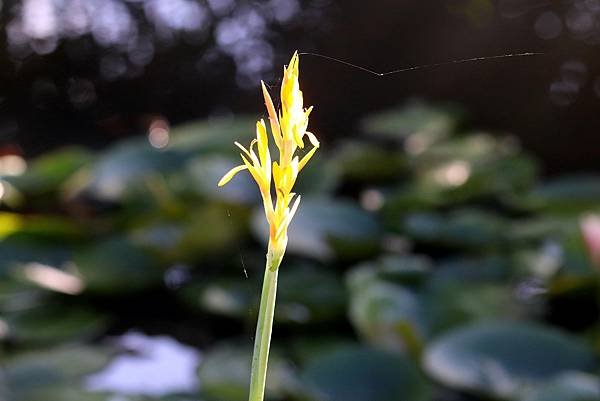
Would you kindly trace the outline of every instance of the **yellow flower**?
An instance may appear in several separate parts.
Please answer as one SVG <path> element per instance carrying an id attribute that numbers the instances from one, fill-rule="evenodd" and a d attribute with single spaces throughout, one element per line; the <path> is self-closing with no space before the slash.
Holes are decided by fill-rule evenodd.
<path id="1" fill-rule="evenodd" d="M 223 186 L 232 179 L 234 175 L 243 170 L 248 170 L 256 182 L 261 192 L 266 218 L 269 225 L 269 252 L 274 259 L 275 268 L 279 265 L 287 244 L 287 229 L 298 207 L 300 199 L 292 190 L 298 175 L 319 147 L 319 142 L 313 134 L 307 131 L 308 121 L 312 108 L 304 109 L 302 92 L 300 91 L 298 79 L 298 67 L 299 61 L 297 51 L 292 57 L 288 66 L 284 68 L 284 74 L 281 89 L 281 110 L 277 113 L 264 82 L 261 82 L 263 94 L 268 113 L 272 137 L 279 152 L 279 161 L 271 161 L 267 131 L 264 120 L 257 121 L 255 138 L 247 149 L 236 141 L 235 143 L 242 151 L 241 156 L 243 164 L 231 169 L 217 184 Z M 298 148 L 304 148 L 306 136 L 313 147 L 301 158 L 295 154 Z M 270 192 L 273 185 L 276 198 L 274 203 Z M 258 156 L 254 150 L 255 144 L 258 150 Z"/>

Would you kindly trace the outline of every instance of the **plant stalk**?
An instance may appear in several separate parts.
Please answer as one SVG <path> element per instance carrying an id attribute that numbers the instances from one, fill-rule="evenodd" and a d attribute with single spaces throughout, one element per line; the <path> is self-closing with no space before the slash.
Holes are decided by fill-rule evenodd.
<path id="1" fill-rule="evenodd" d="M 277 288 L 278 268 L 283 255 L 279 256 L 274 255 L 269 245 L 264 277 L 255 340 L 252 361 L 249 397 L 249 401 L 263 401 L 264 397 L 269 353 L 273 322 Z"/>

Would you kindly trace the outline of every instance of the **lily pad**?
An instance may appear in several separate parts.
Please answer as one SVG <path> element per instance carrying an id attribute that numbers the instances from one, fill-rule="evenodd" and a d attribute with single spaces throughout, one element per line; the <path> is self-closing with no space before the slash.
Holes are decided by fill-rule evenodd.
<path id="1" fill-rule="evenodd" d="M 531 394 L 523 398 L 522 401 L 591 401 L 600 400 L 600 379 L 596 376 L 580 372 L 570 372 L 561 375 L 547 384 L 538 389 Z"/>
<path id="2" fill-rule="evenodd" d="M 204 153 L 222 153 L 229 156 L 233 150 L 234 152 L 233 142 L 236 141 L 243 143 L 249 142 L 255 135 L 255 117 L 239 117 L 234 118 L 217 118 L 206 121 L 195 121 L 188 123 L 175 126 L 170 130 L 170 139 L 168 148 L 172 150 L 196 154 L 199 152 Z"/>
<path id="3" fill-rule="evenodd" d="M 404 229 L 407 234 L 418 241 L 454 247 L 465 247 L 469 248 L 478 247 L 494 248 L 502 245 L 505 239 L 505 221 L 498 216 L 480 210 L 464 209 L 453 212 L 446 216 L 432 212 L 423 212 L 410 214 L 405 220 Z"/>
<path id="4" fill-rule="evenodd" d="M 460 116 L 460 111 L 447 108 L 438 108 L 430 106 L 418 101 L 414 101 L 400 108 L 383 112 L 366 118 L 363 122 L 363 129 L 370 134 L 390 139 L 410 139 L 412 134 L 414 136 L 412 140 L 416 142 L 423 143 L 425 147 L 449 136 L 454 130 L 457 124 L 457 120 Z"/>
<path id="5" fill-rule="evenodd" d="M 50 394 L 60 395 L 70 393 L 83 394 L 79 383 L 83 377 L 100 369 L 109 361 L 109 354 L 103 349 L 70 344 L 72 345 L 41 351 L 29 352 L 7 360 L 5 364 L 5 370 L 7 387 L 12 400 L 17 401 L 47 400 L 52 401 L 62 401 L 62 398 L 51 398 Z M 87 395 L 82 400 L 96 400 L 99 398 Z M 47 392 L 48 398 L 42 396 Z M 66 400 L 75 399 L 71 397 Z"/>
<path id="6" fill-rule="evenodd" d="M 405 356 L 378 350 L 363 348 L 355 346 L 337 350 L 322 355 L 309 362 L 304 371 L 303 376 L 307 384 L 318 396 L 330 401 L 395 401 L 399 400 L 408 401 L 425 401 L 430 399 L 430 387 L 421 375 L 415 365 Z"/>
<path id="7" fill-rule="evenodd" d="M 516 202 L 526 207 L 542 210 L 558 214 L 570 214 L 581 213 L 592 210 L 597 210 L 600 204 L 600 176 L 592 175 L 582 175 L 578 176 L 565 176 L 543 184 L 539 185 L 528 194 Z"/>
<path id="8" fill-rule="evenodd" d="M 341 171 L 341 175 L 345 181 L 363 183 L 371 185 L 382 182 L 398 181 L 399 177 L 407 174 L 407 162 L 403 153 L 399 150 L 383 149 L 367 143 L 355 143 L 354 142 L 345 145 L 335 157 L 334 161 Z"/>
<path id="9" fill-rule="evenodd" d="M 342 317 L 344 313 L 346 296 L 344 289 L 334 274 L 308 266 L 284 266 L 279 276 L 277 307 L 275 311 L 275 320 L 284 323 L 299 323 L 303 324 L 319 322 Z M 192 286 L 184 290 L 186 299 L 198 302 L 203 309 L 216 314 L 243 319 L 251 317 L 258 312 L 261 283 L 257 280 L 249 280 L 241 278 L 219 279 L 200 287 Z"/>
<path id="10" fill-rule="evenodd" d="M 75 194 L 84 191 L 102 201 L 115 202 L 124 201 L 128 196 L 137 192 L 143 192 L 147 189 L 148 179 L 154 176 L 161 176 L 181 169 L 189 154 L 182 151 L 168 150 L 159 150 L 154 148 L 149 144 L 138 139 L 122 141 L 114 146 L 100 157 L 88 172 L 89 181 L 85 180 L 71 184 L 75 186 L 71 189 Z"/>
<path id="11" fill-rule="evenodd" d="M 532 324 L 503 321 L 477 323 L 451 331 L 440 337 L 427 348 L 424 360 L 424 367 L 429 374 L 449 387 L 476 392 L 499 397 L 513 397 L 523 393 L 528 388 L 543 384 L 557 375 L 573 370 L 588 370 L 594 366 L 594 357 L 592 351 L 577 339 L 551 328 Z"/>
<path id="12" fill-rule="evenodd" d="M 205 356 L 198 370 L 202 395 L 212 400 L 225 401 L 246 401 L 248 397 L 248 387 L 250 382 L 251 356 L 251 349 L 224 345 L 212 349 Z M 298 382 L 290 367 L 284 360 L 277 356 L 277 352 L 273 352 L 270 356 L 266 387 L 266 399 L 278 399 L 290 393 L 296 393 Z"/>
<path id="13" fill-rule="evenodd" d="M 362 210 L 351 202 L 321 198 L 312 198 L 308 197 L 302 199 L 297 213 L 288 230 L 289 240 L 287 247 L 288 251 L 320 259 L 330 259 L 335 254 L 341 254 L 352 255 L 358 253 L 371 251 L 380 234 L 380 227 L 374 216 Z M 254 231 L 258 237 L 266 241 L 268 237 L 268 230 L 262 208 L 256 210 L 252 218 L 252 223 Z"/>
<path id="14" fill-rule="evenodd" d="M 109 294 L 128 292 L 144 289 L 161 283 L 163 273 L 156 259 L 151 256 L 148 252 L 133 244 L 125 238 L 119 237 L 102 241 L 79 252 L 73 258 L 78 271 L 81 275 L 87 291 Z"/>
<path id="15" fill-rule="evenodd" d="M 89 338 L 97 334 L 107 327 L 107 318 L 98 313 L 81 307 L 63 307 L 56 305 L 41 305 L 36 308 L 6 315 L 10 337 L 20 343 L 33 344 L 45 344 L 78 339 Z"/>
<path id="16" fill-rule="evenodd" d="M 419 296 L 414 292 L 397 284 L 380 281 L 373 281 L 358 289 L 354 290 L 351 294 L 349 309 L 349 316 L 352 323 L 364 339 L 371 344 L 391 350 L 407 351 L 417 355 L 420 351 L 421 343 L 426 332 L 425 324 L 422 318 L 424 316 Z"/>
<path id="17" fill-rule="evenodd" d="M 93 155 L 82 148 L 70 147 L 51 152 L 39 157 L 33 161 L 27 171 L 22 175 L 11 177 L 4 177 L 7 181 L 14 185 L 17 190 L 29 196 L 36 196 L 51 191 L 58 190 L 64 182 L 82 167 L 93 161 Z"/>

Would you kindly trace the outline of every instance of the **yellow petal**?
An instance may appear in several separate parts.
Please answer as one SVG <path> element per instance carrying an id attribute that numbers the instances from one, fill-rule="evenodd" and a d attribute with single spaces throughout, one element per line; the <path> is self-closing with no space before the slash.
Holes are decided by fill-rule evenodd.
<path id="1" fill-rule="evenodd" d="M 255 167 L 258 169 L 262 167 L 260 162 L 253 148 L 256 143 L 258 142 L 257 139 L 253 139 L 251 142 L 249 149 L 250 157 Z"/>
<path id="2" fill-rule="evenodd" d="M 279 122 L 276 111 L 269 93 L 263 81 L 261 81 L 263 95 L 269 116 L 269 118 L 272 134 L 276 145 L 279 149 L 282 146 L 281 141 L 282 141 L 280 127 Z"/>
<path id="3" fill-rule="evenodd" d="M 306 135 L 308 136 L 309 140 L 314 147 L 318 148 L 321 145 L 315 135 L 311 132 L 306 131 Z"/>
<path id="4" fill-rule="evenodd" d="M 302 195 L 298 195 L 292 207 L 288 216 L 289 221 L 288 224 L 290 223 L 293 218 L 298 208 L 300 202 L 301 196 Z"/>
<path id="5" fill-rule="evenodd" d="M 278 186 L 281 181 L 281 173 L 279 165 L 277 162 L 273 162 L 272 164 L 272 168 L 273 180 L 274 181 L 276 186 Z"/>
<path id="6" fill-rule="evenodd" d="M 269 151 L 268 146 L 268 139 L 266 131 L 266 127 L 264 122 L 261 118 L 261 120 L 257 122 L 256 127 L 257 134 L 259 155 L 262 167 L 266 167 L 266 159 Z"/>
<path id="7" fill-rule="evenodd" d="M 295 125 L 293 129 L 294 140 L 297 146 L 301 148 L 301 149 L 304 148 L 304 143 L 302 139 L 303 133 L 301 128 L 299 125 Z"/>
<path id="8" fill-rule="evenodd" d="M 298 168 L 300 172 L 312 157 L 315 153 L 318 148 L 318 146 L 314 146 L 302 159 L 299 164 Z"/>
<path id="9" fill-rule="evenodd" d="M 234 144 L 239 148 L 249 157 L 251 157 L 250 152 L 242 145 L 239 142 L 235 141 Z"/>
<path id="10" fill-rule="evenodd" d="M 249 162 L 247 158 L 242 155 L 241 156 L 242 158 L 249 171 L 254 179 L 258 185 L 260 189 L 264 188 L 266 184 L 263 178 L 262 172 L 256 168 L 253 164 Z"/>
<path id="11" fill-rule="evenodd" d="M 300 202 L 301 196 L 299 195 L 296 199 L 291 209 L 286 213 L 286 217 L 285 218 L 278 228 L 275 237 L 277 240 L 283 233 L 287 233 L 287 230 L 298 208 Z"/>
<path id="12" fill-rule="evenodd" d="M 247 165 L 241 165 L 231 169 L 231 170 L 224 175 L 222 179 L 218 182 L 218 186 L 220 187 L 224 185 L 230 181 L 233 177 L 236 174 L 241 171 L 247 169 Z"/>

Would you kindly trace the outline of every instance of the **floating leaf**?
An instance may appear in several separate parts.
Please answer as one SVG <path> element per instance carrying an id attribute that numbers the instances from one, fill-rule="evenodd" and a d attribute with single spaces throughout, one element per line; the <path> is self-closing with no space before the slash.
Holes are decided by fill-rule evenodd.
<path id="1" fill-rule="evenodd" d="M 449 246 L 462 247 L 497 247 L 503 244 L 505 237 L 505 221 L 498 216 L 484 211 L 469 209 L 464 209 L 453 212 L 446 216 L 438 213 L 430 212 L 413 213 L 407 216 L 404 223 L 404 229 L 408 235 L 419 241 Z"/>
<path id="2" fill-rule="evenodd" d="M 350 347 L 327 353 L 317 357 L 306 366 L 303 375 L 308 386 L 314 390 L 318 396 L 330 401 L 394 401 L 398 400 L 409 401 L 425 401 L 430 399 L 430 390 L 429 386 L 412 362 L 405 356 L 393 353 L 357 347 Z"/>
<path id="3" fill-rule="evenodd" d="M 596 376 L 579 372 L 570 372 L 561 375 L 535 391 L 531 395 L 523 397 L 521 401 L 589 401 L 600 400 L 600 379 Z"/>
<path id="4" fill-rule="evenodd" d="M 411 146 L 423 145 L 419 149 L 426 147 L 450 135 L 456 126 L 456 121 L 460 114 L 457 110 L 445 109 L 432 107 L 418 101 L 415 101 L 400 108 L 376 114 L 367 118 L 363 122 L 363 129 L 368 133 L 390 139 L 405 139 L 417 143 Z"/>
<path id="5" fill-rule="evenodd" d="M 108 353 L 101 349 L 75 345 L 70 345 L 43 351 L 37 350 L 8 359 L 5 364 L 6 381 L 9 394 L 11 394 L 11 401 L 64 401 L 60 398 L 51 398 L 49 394 L 53 394 L 57 397 L 61 394 L 81 394 L 80 387 L 80 380 L 86 375 L 101 369 L 109 360 Z M 81 400 L 96 400 L 97 398 L 87 396 Z M 64 386 L 61 390 L 60 386 Z M 73 398 L 65 398 L 69 400 Z"/>
<path id="6" fill-rule="evenodd" d="M 334 161 L 336 166 L 340 169 L 344 181 L 363 183 L 371 185 L 382 182 L 398 181 L 402 176 L 407 174 L 407 162 L 405 156 L 400 150 L 388 149 L 383 149 L 367 143 L 356 143 L 352 142 L 344 146 L 335 157 Z"/>
<path id="7" fill-rule="evenodd" d="M 39 157 L 32 162 L 28 169 L 23 175 L 4 178 L 9 182 L 14 185 L 17 190 L 29 196 L 35 195 L 36 196 L 47 192 L 56 190 L 70 177 L 82 167 L 93 161 L 93 156 L 87 151 L 81 148 L 71 147 L 51 152 Z"/>
<path id="8" fill-rule="evenodd" d="M 147 252 L 124 238 L 119 237 L 101 241 L 77 253 L 74 259 L 77 268 L 83 279 L 86 290 L 100 293 L 111 294 L 135 291 L 148 288 L 161 282 L 162 274 L 158 261 Z"/>
<path id="9" fill-rule="evenodd" d="M 41 305 L 31 309 L 6 315 L 10 337 L 20 343 L 35 344 L 57 343 L 63 341 L 69 341 L 77 339 L 90 338 L 105 329 L 107 325 L 106 317 L 96 312 L 80 307 L 73 307 L 54 305 Z"/>
<path id="10" fill-rule="evenodd" d="M 295 218 L 289 229 L 288 251 L 321 259 L 327 259 L 332 257 L 337 249 L 337 254 L 350 255 L 371 252 L 380 234 L 380 228 L 374 217 L 350 202 L 320 198 L 308 198 L 303 198 Z M 253 215 L 252 222 L 254 230 L 258 237 L 264 240 L 268 239 L 268 232 L 262 210 L 257 210 Z"/>
<path id="11" fill-rule="evenodd" d="M 426 329 L 423 319 L 423 312 L 419 297 L 416 293 L 396 284 L 379 281 L 372 281 L 359 289 L 355 289 L 351 294 L 349 309 L 350 320 L 359 333 L 371 344 L 393 350 L 407 350 L 414 354 L 418 353 Z"/>
<path id="12" fill-rule="evenodd" d="M 219 346 L 211 350 L 205 355 L 198 372 L 201 385 L 201 393 L 212 400 L 225 401 L 246 401 L 248 397 L 248 389 L 250 378 L 249 374 L 251 365 L 251 350 L 232 346 Z M 266 398 L 280 398 L 289 393 L 297 393 L 297 381 L 289 365 L 274 353 L 270 354 L 269 367 L 267 374 L 266 391 Z"/>
<path id="13" fill-rule="evenodd" d="M 278 300 L 275 312 L 275 321 L 282 322 L 307 324 L 342 317 L 345 309 L 345 290 L 333 273 L 307 266 L 291 266 L 285 267 L 280 276 Z M 186 299 L 200 305 L 203 309 L 213 313 L 236 318 L 246 319 L 258 312 L 259 293 L 261 283 L 257 280 L 245 280 L 240 278 L 228 279 L 217 279 L 203 286 L 192 286 L 184 290 Z"/>
<path id="14" fill-rule="evenodd" d="M 594 367 L 594 357 L 592 351 L 576 339 L 551 328 L 530 324 L 505 321 L 477 323 L 451 331 L 440 337 L 428 347 L 424 361 L 425 369 L 435 378 L 450 387 L 478 392 L 499 397 L 514 397 L 529 387 L 542 384 L 557 375 L 572 370 L 586 370 Z"/>
<path id="15" fill-rule="evenodd" d="M 517 198 L 516 203 L 525 207 L 537 209 L 558 214 L 572 214 L 581 213 L 592 210 L 597 210 L 600 204 L 600 176 L 590 175 L 582 175 L 578 176 L 565 176 L 543 184 L 539 185 L 528 194 L 521 198 Z"/>

